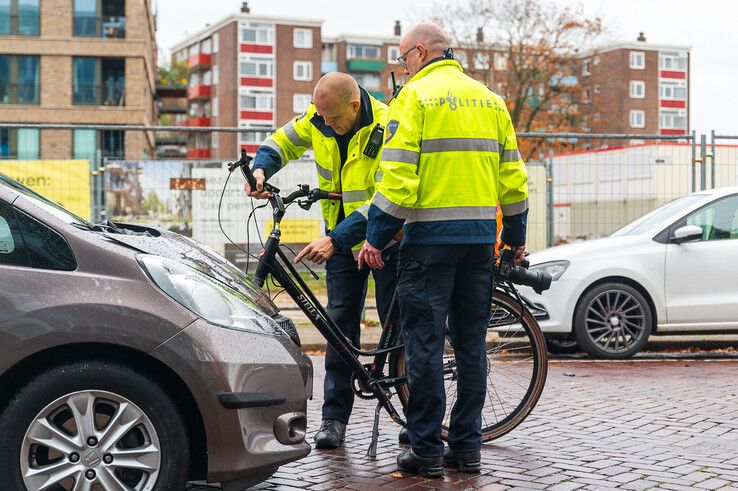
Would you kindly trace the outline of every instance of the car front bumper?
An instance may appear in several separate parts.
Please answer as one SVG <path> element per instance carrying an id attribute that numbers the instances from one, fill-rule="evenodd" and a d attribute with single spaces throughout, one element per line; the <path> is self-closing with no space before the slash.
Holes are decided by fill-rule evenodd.
<path id="1" fill-rule="evenodd" d="M 312 397 L 313 370 L 311 362 L 290 338 L 224 328 L 198 320 L 154 351 L 154 355 L 166 363 L 178 373 L 190 390 L 198 406 L 206 434 L 208 467 L 207 478 L 208 482 L 225 482 L 252 476 L 257 477 L 269 475 L 282 464 L 296 460 L 309 454 L 311 449 L 305 438 L 307 399 Z"/>
<path id="2" fill-rule="evenodd" d="M 582 282 L 577 280 L 559 280 L 552 282 L 550 289 L 538 294 L 528 287 L 522 286 L 517 287 L 519 293 L 536 306 L 537 310 L 533 312 L 541 328 L 544 333 L 572 333 L 572 322 L 577 300 L 581 294 L 581 288 Z"/>

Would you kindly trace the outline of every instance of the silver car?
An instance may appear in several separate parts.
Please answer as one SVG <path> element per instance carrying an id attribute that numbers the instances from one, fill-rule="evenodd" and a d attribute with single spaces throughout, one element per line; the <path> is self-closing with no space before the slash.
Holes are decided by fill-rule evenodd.
<path id="1" fill-rule="evenodd" d="M 222 483 L 225 490 L 240 490 L 268 478 L 282 464 L 304 457 L 311 451 L 305 440 L 307 398 L 312 396 L 312 364 L 302 352 L 294 325 L 233 265 L 214 252 L 185 237 L 159 229 L 109 223 L 93 225 L 10 179 L 0 174 L 0 433 L 0 465 L 3 489 L 55 490 L 181 490 L 190 479 Z"/>

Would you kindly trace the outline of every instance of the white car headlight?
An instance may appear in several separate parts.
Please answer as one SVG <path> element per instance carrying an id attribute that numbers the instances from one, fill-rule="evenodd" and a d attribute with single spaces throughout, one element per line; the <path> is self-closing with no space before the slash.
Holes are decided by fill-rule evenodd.
<path id="1" fill-rule="evenodd" d="M 530 266 L 529 269 L 531 271 L 542 271 L 549 274 L 552 278 L 553 282 L 559 279 L 567 269 L 571 262 L 564 260 L 560 261 L 555 261 L 547 262 Z"/>
<path id="2" fill-rule="evenodd" d="M 281 336 L 287 335 L 274 320 L 260 310 L 256 303 L 241 293 L 194 269 L 167 258 L 153 255 L 140 254 L 136 257 L 142 268 L 156 285 L 170 297 L 200 317 L 215 325 L 235 329 L 253 331 Z"/>

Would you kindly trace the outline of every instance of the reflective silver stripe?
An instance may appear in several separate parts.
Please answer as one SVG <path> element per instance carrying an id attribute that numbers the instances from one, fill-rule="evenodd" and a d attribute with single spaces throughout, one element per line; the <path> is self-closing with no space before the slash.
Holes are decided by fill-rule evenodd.
<path id="1" fill-rule="evenodd" d="M 455 151 L 469 151 L 492 152 L 499 152 L 499 145 L 498 140 L 482 138 L 442 138 L 438 139 L 423 140 L 421 146 L 421 152 L 425 153 Z"/>
<path id="2" fill-rule="evenodd" d="M 510 216 L 517 215 L 524 212 L 528 209 L 528 200 L 527 198 L 524 200 L 516 203 L 506 204 L 502 204 L 500 205 L 502 212 L 504 216 Z"/>
<path id="3" fill-rule="evenodd" d="M 501 154 L 501 158 L 500 163 L 518 162 L 522 159 L 518 149 L 513 149 L 509 150 L 504 150 Z"/>
<path id="4" fill-rule="evenodd" d="M 492 206 L 468 206 L 466 207 L 423 208 L 416 208 L 407 216 L 407 223 L 418 222 L 440 221 L 453 220 L 496 220 L 496 207 Z"/>
<path id="5" fill-rule="evenodd" d="M 386 161 L 391 161 L 407 163 L 417 165 L 419 157 L 419 152 L 401 149 L 397 149 L 391 148 L 392 149 L 385 148 L 382 152 L 381 160 Z"/>
<path id="6" fill-rule="evenodd" d="M 368 213 L 370 205 L 369 204 L 365 204 L 354 210 L 363 216 L 364 218 L 368 220 Z"/>
<path id="7" fill-rule="evenodd" d="M 375 172 L 374 179 L 375 182 L 382 182 L 383 180 L 383 172 L 380 170 L 379 170 Z"/>
<path id="8" fill-rule="evenodd" d="M 311 144 L 300 137 L 296 131 L 294 127 L 293 121 L 289 121 L 283 128 L 284 132 L 289 140 L 293 145 L 303 147 L 310 148 Z"/>
<path id="9" fill-rule="evenodd" d="M 263 143 L 263 145 L 273 149 L 279 154 L 283 167 L 287 163 L 287 159 L 286 159 L 282 148 L 273 140 L 270 135 Z"/>
<path id="10" fill-rule="evenodd" d="M 332 171 L 324 168 L 317 161 L 316 164 L 316 169 L 318 174 L 325 179 L 331 181 L 333 176 Z"/>
<path id="11" fill-rule="evenodd" d="M 372 202 L 377 207 L 384 212 L 394 217 L 404 219 L 413 209 L 405 207 L 396 204 L 392 202 L 387 198 L 378 192 L 376 193 Z"/>
<path id="12" fill-rule="evenodd" d="M 342 191 L 342 201 L 345 203 L 358 202 L 362 202 L 366 201 L 371 198 L 374 192 L 374 187 L 370 187 L 363 190 Z"/>

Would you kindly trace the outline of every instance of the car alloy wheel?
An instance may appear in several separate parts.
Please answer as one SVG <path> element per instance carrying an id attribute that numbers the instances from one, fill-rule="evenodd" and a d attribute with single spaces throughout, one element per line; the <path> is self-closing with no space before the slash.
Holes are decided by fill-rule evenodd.
<path id="1" fill-rule="evenodd" d="M 67 394 L 51 402 L 33 418 L 24 436 L 20 458 L 22 478 L 27 489 L 45 489 L 57 486 L 61 489 L 88 490 L 101 488 L 108 490 L 136 490 L 151 489 L 156 481 L 161 465 L 161 448 L 155 428 L 148 416 L 137 406 L 127 398 L 111 392 L 99 390 L 85 390 Z"/>
<path id="2" fill-rule="evenodd" d="M 630 285 L 622 283 L 604 283 L 592 288 L 583 295 L 576 310 L 574 327 L 577 343 L 581 349 L 593 356 L 614 359 L 629 358 L 642 349 L 646 344 L 651 331 L 652 317 L 651 309 L 643 294 Z"/>

